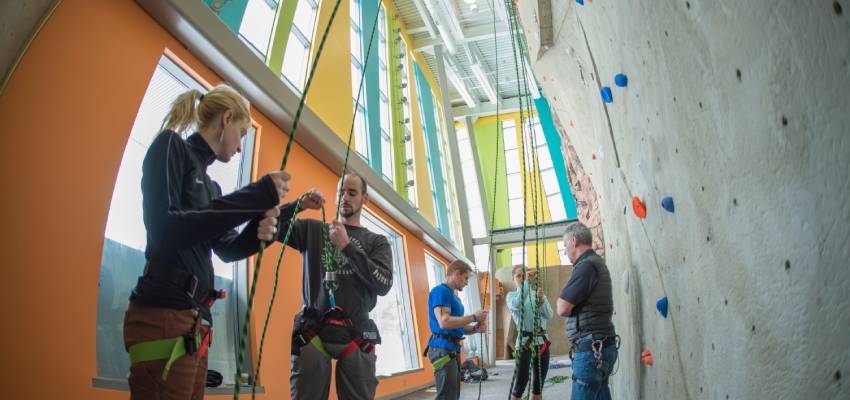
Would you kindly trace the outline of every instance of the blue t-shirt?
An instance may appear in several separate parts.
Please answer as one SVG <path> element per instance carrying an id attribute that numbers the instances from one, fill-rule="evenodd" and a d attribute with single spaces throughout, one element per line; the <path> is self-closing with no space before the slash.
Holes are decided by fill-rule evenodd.
<path id="1" fill-rule="evenodd" d="M 464 308 L 462 302 L 455 295 L 452 289 L 443 283 L 433 288 L 429 294 L 428 305 L 429 326 L 432 333 L 436 333 L 461 338 L 465 335 L 463 327 L 449 330 L 441 329 L 434 313 L 434 307 L 450 307 L 450 316 L 456 317 L 460 317 L 464 315 Z M 460 345 L 454 345 L 449 340 L 432 336 L 427 345 L 433 348 L 453 349 L 460 352 Z"/>

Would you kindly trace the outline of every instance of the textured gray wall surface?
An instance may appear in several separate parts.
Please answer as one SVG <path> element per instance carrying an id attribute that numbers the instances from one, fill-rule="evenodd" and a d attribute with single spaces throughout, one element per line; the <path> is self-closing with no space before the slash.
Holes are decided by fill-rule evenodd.
<path id="1" fill-rule="evenodd" d="M 615 284 L 616 326 L 622 338 L 619 371 L 611 380 L 616 399 L 849 399 L 850 391 L 850 140 L 850 1 L 732 0 L 701 1 L 613 0 L 551 2 L 554 45 L 540 51 L 537 0 L 519 0 L 520 16 L 535 74 L 551 107 L 597 192 L 606 244 L 606 257 Z M 646 203 L 647 217 L 639 220 L 632 211 L 631 196 L 638 196 Z M 655 308 L 657 298 L 668 295 L 670 314 L 664 319 Z M 674 198 L 675 213 L 665 212 L 660 203 L 665 195 Z M 628 87 L 616 87 L 613 77 L 620 72 L 629 76 Z M 652 350 L 654 366 L 643 365 L 640 354 L 643 349 Z M 599 92 L 604 85 L 612 88 L 613 102 L 605 104 Z"/>
<path id="2" fill-rule="evenodd" d="M 49 9 L 54 0 L 0 0 L 0 80 L 4 77 L 10 67 L 15 60 L 33 30 Z"/>

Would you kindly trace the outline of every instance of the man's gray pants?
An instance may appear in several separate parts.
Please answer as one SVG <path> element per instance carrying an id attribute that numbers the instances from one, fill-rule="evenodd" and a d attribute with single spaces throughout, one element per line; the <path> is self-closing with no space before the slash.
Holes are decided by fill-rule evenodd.
<path id="1" fill-rule="evenodd" d="M 291 355 L 291 374 L 290 379 L 292 400 L 328 400 L 331 378 L 331 361 L 312 345 L 308 344 L 301 348 L 299 356 Z M 336 363 L 336 390 L 337 398 L 341 400 L 361 400 L 374 399 L 378 381 L 375 375 L 376 356 L 374 352 L 367 354 L 358 349 Z M 335 356 L 339 355 L 348 345 L 323 344 L 330 355 Z"/>
<path id="2" fill-rule="evenodd" d="M 434 370 L 435 381 L 437 394 L 435 400 L 458 400 L 460 393 L 460 361 L 459 357 L 455 357 L 439 369 Z M 451 349 L 429 347 L 428 352 L 428 357 L 432 363 L 438 359 L 450 353 Z"/>

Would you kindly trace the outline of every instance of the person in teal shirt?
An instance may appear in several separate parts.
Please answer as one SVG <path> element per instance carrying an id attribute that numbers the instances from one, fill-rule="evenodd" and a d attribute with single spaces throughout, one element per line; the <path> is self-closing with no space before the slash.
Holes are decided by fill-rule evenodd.
<path id="1" fill-rule="evenodd" d="M 532 273 L 528 274 L 530 283 L 524 278 L 524 265 L 515 265 L 512 270 L 512 275 L 518 289 L 507 294 L 506 302 L 518 331 L 517 339 L 515 345 L 515 356 L 518 360 L 515 384 L 512 390 L 512 400 L 518 400 L 522 398 L 527 384 L 530 366 L 533 372 L 532 383 L 532 400 L 541 399 L 542 385 L 546 378 L 550 356 L 549 347 L 549 341 L 546 335 L 546 324 L 553 316 L 553 311 L 542 287 L 536 287 Z"/>

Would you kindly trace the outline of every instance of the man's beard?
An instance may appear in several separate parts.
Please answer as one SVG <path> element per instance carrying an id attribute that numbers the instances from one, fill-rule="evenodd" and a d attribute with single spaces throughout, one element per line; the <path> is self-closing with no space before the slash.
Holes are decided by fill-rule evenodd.
<path id="1" fill-rule="evenodd" d="M 356 208 L 352 207 L 349 211 L 345 211 L 345 209 L 341 208 L 340 211 L 340 215 L 345 218 L 350 218 L 354 215 L 358 213 L 361 209 L 360 207 Z"/>

